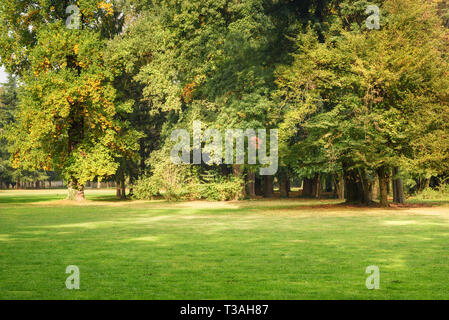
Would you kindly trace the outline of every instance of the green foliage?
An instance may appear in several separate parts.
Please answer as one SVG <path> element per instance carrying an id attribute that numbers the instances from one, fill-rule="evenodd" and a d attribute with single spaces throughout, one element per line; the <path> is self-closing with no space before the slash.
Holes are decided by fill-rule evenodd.
<path id="1" fill-rule="evenodd" d="M 64 25 L 68 16 L 65 10 L 73 1 L 27 0 L 4 0 L 0 5 L 0 58 L 8 71 L 18 75 L 21 84 L 18 111 L 6 135 L 10 142 L 9 152 L 18 173 L 36 170 L 57 170 L 67 180 L 80 188 L 88 180 L 130 176 L 131 182 L 151 172 L 152 178 L 141 178 L 142 193 L 177 198 L 185 197 L 219 199 L 233 197 L 221 189 L 234 190 L 234 181 L 224 179 L 221 170 L 214 171 L 215 180 L 204 184 L 203 175 L 212 169 L 204 165 L 193 168 L 172 165 L 163 156 L 171 145 L 168 136 L 175 128 L 191 128 L 193 120 L 201 120 L 205 126 L 223 131 L 229 128 L 280 128 L 280 165 L 302 177 L 314 177 L 317 173 L 337 174 L 352 169 L 370 177 L 380 168 L 399 166 L 407 173 L 407 184 L 411 186 L 416 177 L 442 174 L 449 171 L 449 102 L 448 57 L 447 2 L 410 0 L 344 1 L 305 0 L 300 2 L 255 0 L 239 1 L 215 0 L 177 1 L 161 0 L 128 0 L 120 1 L 80 0 L 76 2 L 81 14 L 80 29 L 71 31 Z M 365 9 L 370 3 L 381 6 L 381 30 L 367 30 Z M 255 168 L 242 166 L 240 174 Z M 197 194 L 188 188 L 196 184 Z M 0 123 L 10 116 L 5 112 Z"/>
<path id="2" fill-rule="evenodd" d="M 213 173 L 201 174 L 201 167 L 193 167 L 189 165 L 177 165 L 172 163 L 169 157 L 170 144 L 165 144 L 163 148 L 152 153 L 148 164 L 152 168 L 150 176 L 144 176 L 137 181 L 133 187 L 133 191 L 135 199 L 151 199 L 160 196 L 168 200 L 196 200 L 205 199 L 210 200 L 225 201 L 238 199 L 241 192 L 243 182 L 242 177 L 220 177 Z"/>
<path id="3" fill-rule="evenodd" d="M 96 176 L 102 177 L 114 175 L 118 167 L 116 158 L 131 157 L 138 148 L 137 141 L 139 137 L 135 129 L 128 129 L 120 114 L 132 112 L 129 104 L 117 102 L 116 91 L 113 86 L 113 70 L 107 67 L 104 60 L 107 33 L 114 32 L 115 27 L 108 24 L 115 16 L 113 6 L 102 1 L 82 0 L 77 3 L 81 11 L 82 17 L 80 30 L 66 29 L 65 22 L 67 15 L 64 10 L 71 2 L 63 1 L 53 6 L 50 1 L 42 0 L 35 4 L 28 1 L 7 1 L 14 11 L 2 4 L 0 8 L 0 20 L 5 23 L 1 27 L 5 29 L 0 39 L 3 49 L 0 54 L 8 69 L 16 71 L 21 77 L 23 84 L 20 96 L 19 110 L 15 122 L 6 135 L 11 143 L 10 150 L 14 167 L 26 170 L 41 169 L 59 171 L 75 188 L 82 188 L 86 181 L 91 180 Z M 26 54 L 20 62 L 16 60 L 21 54 Z M 10 22 L 18 18 L 19 24 Z M 111 32 L 105 32 L 108 25 Z"/>
<path id="4" fill-rule="evenodd" d="M 9 76 L 7 84 L 0 88 L 0 182 L 10 184 L 13 180 L 14 171 L 11 167 L 10 160 L 10 155 L 7 151 L 7 141 L 5 137 L 5 128 L 11 124 L 14 120 L 14 115 L 17 103 L 17 91 L 15 79 L 13 77 Z"/>
<path id="5" fill-rule="evenodd" d="M 220 177 L 216 178 L 211 181 L 203 182 L 193 186 L 192 194 L 194 195 L 196 199 L 202 199 L 218 201 L 223 201 L 236 200 L 240 199 L 243 182 L 242 177 L 229 176 L 231 177 Z"/>
<path id="6" fill-rule="evenodd" d="M 449 185 L 447 184 L 441 184 L 440 186 L 433 188 L 429 187 L 418 193 L 415 198 L 419 201 L 426 200 L 445 200 L 449 199 Z"/>
<path id="7" fill-rule="evenodd" d="M 447 50 L 447 33 L 435 13 L 434 3 L 403 0 L 383 2 L 381 30 L 357 30 L 353 27 L 346 30 L 342 21 L 346 19 L 344 12 L 334 18 L 323 43 L 312 29 L 298 36 L 299 47 L 291 66 L 279 68 L 278 81 L 279 90 L 275 96 L 286 109 L 284 120 L 280 126 L 284 155 L 306 175 L 312 169 L 323 172 L 340 170 L 342 163 L 361 168 L 376 168 L 414 162 L 415 167 L 432 166 L 434 172 L 444 167 L 449 155 L 446 141 L 449 105 L 447 95 L 449 91 Z M 289 145 L 293 145 L 292 152 L 288 152 Z"/>
<path id="8" fill-rule="evenodd" d="M 161 180 L 154 175 L 141 177 L 133 186 L 134 198 L 141 200 L 151 200 L 158 197 L 162 197 L 167 200 L 199 200 L 222 201 L 237 200 L 241 194 L 242 185 L 243 181 L 241 177 L 219 177 L 211 181 L 206 182 L 195 179 L 185 180 L 177 183 L 178 179 L 173 180 L 173 171 L 169 171 L 170 175 L 170 179 Z"/>

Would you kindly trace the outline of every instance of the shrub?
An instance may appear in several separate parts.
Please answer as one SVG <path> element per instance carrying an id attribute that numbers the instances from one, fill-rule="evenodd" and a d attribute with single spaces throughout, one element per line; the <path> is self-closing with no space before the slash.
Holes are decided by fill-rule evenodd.
<path id="1" fill-rule="evenodd" d="M 429 187 L 425 189 L 416 196 L 417 200 L 441 200 L 449 198 L 449 185 L 447 184 L 443 184 L 435 188 L 431 188 Z"/>
<path id="2" fill-rule="evenodd" d="M 208 200 L 223 201 L 236 200 L 240 198 L 243 183 L 242 179 L 233 176 L 228 178 L 219 177 L 215 181 L 198 184 L 198 188 L 200 192 L 200 197 Z"/>
<path id="3" fill-rule="evenodd" d="M 200 181 L 199 179 L 184 173 L 167 170 L 163 178 L 159 175 L 146 176 L 136 182 L 133 187 L 134 193 L 134 198 L 142 200 L 150 200 L 157 196 L 161 196 L 165 199 L 170 201 L 177 200 L 199 200 L 204 199 L 214 201 L 226 201 L 238 199 L 241 193 L 243 180 L 241 178 L 233 177 L 225 178 L 221 177 L 217 178 L 212 181 Z M 180 173 L 186 179 L 180 179 Z"/>
<path id="4" fill-rule="evenodd" d="M 231 176 L 229 177 L 223 177 L 213 172 L 208 172 L 201 174 L 201 167 L 188 165 L 178 165 L 173 163 L 169 157 L 171 144 L 165 144 L 162 149 L 152 152 L 148 163 L 152 169 L 151 174 L 140 179 L 133 186 L 134 198 L 142 200 L 150 200 L 157 196 L 161 196 L 167 200 L 198 200 L 202 199 L 218 201 L 225 201 L 238 199 L 242 192 L 243 178 Z"/>

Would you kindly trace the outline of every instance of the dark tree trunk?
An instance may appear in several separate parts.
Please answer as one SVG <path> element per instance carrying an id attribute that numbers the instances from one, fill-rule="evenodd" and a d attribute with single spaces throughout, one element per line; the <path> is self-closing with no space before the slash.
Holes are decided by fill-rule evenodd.
<path id="1" fill-rule="evenodd" d="M 346 200 L 347 203 L 364 203 L 364 196 L 363 189 L 362 180 L 359 173 L 357 169 L 345 169 L 344 172 L 344 176 Z"/>
<path id="2" fill-rule="evenodd" d="M 133 197 L 134 194 L 133 189 L 134 182 L 137 181 L 138 177 L 137 175 L 133 176 L 131 174 L 129 182 L 129 196 L 132 197 Z"/>
<path id="3" fill-rule="evenodd" d="M 256 176 L 255 179 L 255 194 L 258 196 L 263 196 L 264 192 L 263 194 L 262 182 L 262 178 L 260 176 Z"/>
<path id="4" fill-rule="evenodd" d="M 384 167 L 380 167 L 377 171 L 379 180 L 380 201 L 380 206 L 383 207 L 387 207 L 389 206 L 388 199 L 388 182 L 389 184 L 388 168 Z"/>
<path id="5" fill-rule="evenodd" d="M 280 197 L 283 198 L 287 198 L 289 197 L 288 182 L 289 178 L 287 173 L 286 170 L 281 169 L 280 173 L 279 174 L 279 183 Z"/>
<path id="6" fill-rule="evenodd" d="M 125 178 L 123 174 L 120 181 L 121 196 L 119 197 L 123 200 L 126 199 L 126 191 Z"/>
<path id="7" fill-rule="evenodd" d="M 255 173 L 253 172 L 248 172 L 246 178 L 247 183 L 246 184 L 247 189 L 247 193 L 251 199 L 256 197 L 255 182 Z"/>
<path id="8" fill-rule="evenodd" d="M 225 164 L 220 164 L 221 169 L 223 177 L 224 176 L 228 176 L 230 174 L 228 166 Z"/>
<path id="9" fill-rule="evenodd" d="M 360 176 L 362 181 L 363 193 L 363 198 L 362 202 L 365 204 L 370 204 L 372 200 L 371 185 L 371 184 L 367 177 L 365 169 L 360 169 Z"/>
<path id="10" fill-rule="evenodd" d="M 264 196 L 268 198 L 272 198 L 273 196 L 273 181 L 274 177 L 272 176 L 267 175 L 265 176 L 264 177 Z"/>
<path id="11" fill-rule="evenodd" d="M 332 192 L 333 190 L 333 180 L 332 175 L 327 175 L 325 181 L 325 191 L 328 192 Z"/>
<path id="12" fill-rule="evenodd" d="M 301 196 L 306 197 L 311 197 L 312 191 L 312 186 L 311 179 L 307 178 L 304 178 L 302 184 L 302 191 Z"/>
<path id="13" fill-rule="evenodd" d="M 116 182 L 116 196 L 117 198 L 121 198 L 121 188 L 120 181 L 119 177 L 117 177 Z"/>
<path id="14" fill-rule="evenodd" d="M 321 179 L 319 175 L 318 175 L 314 178 L 312 186 L 312 196 L 319 199 L 321 196 Z"/>
<path id="15" fill-rule="evenodd" d="M 405 203 L 405 199 L 404 192 L 403 182 L 402 178 L 398 176 L 399 174 L 399 167 L 395 167 L 394 169 L 393 167 L 393 174 L 394 178 L 393 183 L 393 187 L 394 203 L 403 204 Z"/>
<path id="16" fill-rule="evenodd" d="M 307 178 L 306 177 L 303 181 L 303 187 L 302 196 L 310 198 L 315 196 L 314 190 L 316 187 L 315 188 L 316 182 L 316 178 L 311 179 Z"/>
<path id="17" fill-rule="evenodd" d="M 123 200 L 126 199 L 126 194 L 125 175 L 125 171 L 123 166 L 121 165 L 118 170 L 118 175 L 119 179 L 117 182 L 118 186 L 119 184 L 120 193 L 119 197 Z"/>
<path id="18" fill-rule="evenodd" d="M 280 193 L 280 197 L 283 198 L 288 198 L 289 196 L 289 194 L 287 186 L 287 181 L 285 180 L 279 182 Z"/>

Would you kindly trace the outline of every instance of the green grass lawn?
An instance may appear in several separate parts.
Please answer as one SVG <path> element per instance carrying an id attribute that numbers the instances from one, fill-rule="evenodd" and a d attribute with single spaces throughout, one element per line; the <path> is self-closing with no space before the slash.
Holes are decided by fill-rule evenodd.
<path id="1" fill-rule="evenodd" d="M 66 194 L 63 190 L 22 192 L 0 191 L 0 299 L 449 299 L 449 208 L 444 205 L 430 208 L 386 209 L 347 208 L 330 201 L 285 200 L 218 203 L 203 202 L 181 203 L 129 201 L 114 201 L 113 191 L 87 191 L 88 201 L 81 205 L 61 201 Z M 80 290 L 68 290 L 65 286 L 66 275 L 65 270 L 68 265 L 78 265 L 81 275 Z M 365 268 L 373 264 L 380 268 L 380 290 L 367 290 Z"/>

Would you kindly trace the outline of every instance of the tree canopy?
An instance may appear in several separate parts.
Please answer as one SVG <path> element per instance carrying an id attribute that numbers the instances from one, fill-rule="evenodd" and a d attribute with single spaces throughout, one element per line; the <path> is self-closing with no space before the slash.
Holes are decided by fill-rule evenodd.
<path id="1" fill-rule="evenodd" d="M 6 134 L 11 165 L 22 170 L 52 170 L 61 173 L 71 189 L 69 198 L 82 198 L 85 183 L 94 179 L 115 179 L 121 188 L 120 195 L 124 198 L 126 175 L 130 184 L 155 196 L 169 193 L 170 186 L 181 190 L 183 184 L 227 184 L 240 190 L 238 197 L 262 195 L 271 196 L 274 178 L 279 185 L 281 196 L 288 196 L 290 181 L 302 179 L 303 195 L 318 196 L 323 183 L 351 202 L 372 203 L 374 190 L 379 189 L 381 205 L 387 206 L 388 181 L 393 180 L 394 200 L 403 203 L 403 179 L 419 181 L 420 177 L 446 176 L 449 170 L 448 81 L 448 5 L 446 1 L 402 0 L 356 1 L 312 0 L 302 1 L 280 0 L 211 0 L 179 1 L 167 0 L 63 1 L 35 0 L 31 1 L 5 0 L 0 5 L 0 59 L 9 72 L 17 76 L 20 86 L 14 122 L 2 114 L 2 123 L 9 122 Z M 256 170 L 263 163 L 184 166 L 175 169 L 168 159 L 173 142 L 170 135 L 174 129 L 183 128 L 193 132 L 194 120 L 222 132 L 229 128 L 250 129 L 279 129 L 279 169 L 275 176 L 260 176 Z M 174 176 L 164 180 L 165 171 Z M 195 153 L 193 144 L 189 151 Z"/>

